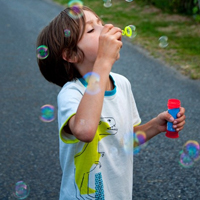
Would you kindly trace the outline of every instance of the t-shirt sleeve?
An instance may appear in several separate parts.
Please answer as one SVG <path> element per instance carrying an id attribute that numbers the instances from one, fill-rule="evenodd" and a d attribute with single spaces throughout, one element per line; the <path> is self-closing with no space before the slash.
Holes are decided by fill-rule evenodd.
<path id="1" fill-rule="evenodd" d="M 79 141 L 76 137 L 70 134 L 65 132 L 64 127 L 68 122 L 71 117 L 76 114 L 76 112 L 82 97 L 82 94 L 78 89 L 74 88 L 69 88 L 67 87 L 63 89 L 62 90 L 59 94 L 57 99 L 58 105 L 58 121 L 59 135 L 62 141 L 66 143 L 74 143 Z"/>

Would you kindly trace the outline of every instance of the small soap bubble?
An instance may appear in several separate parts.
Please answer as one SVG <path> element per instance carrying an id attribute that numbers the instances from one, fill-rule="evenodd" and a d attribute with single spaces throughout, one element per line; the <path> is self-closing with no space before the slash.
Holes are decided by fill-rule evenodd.
<path id="1" fill-rule="evenodd" d="M 14 185 L 14 189 L 13 194 L 15 198 L 19 199 L 23 199 L 27 198 L 30 192 L 30 189 L 29 184 L 28 186 L 25 182 L 21 181 L 19 181 Z"/>
<path id="2" fill-rule="evenodd" d="M 162 48 L 164 48 L 168 46 L 168 37 L 166 36 L 161 36 L 159 39 L 159 46 Z"/>
<path id="3" fill-rule="evenodd" d="M 200 157 L 200 147 L 197 141 L 191 140 L 188 141 L 184 144 L 183 149 L 184 153 L 186 153 L 189 157 L 195 161 L 197 161 Z"/>
<path id="4" fill-rule="evenodd" d="M 125 27 L 123 31 L 122 29 L 122 35 L 124 35 L 130 38 L 135 38 L 137 34 L 136 29 L 137 28 L 133 25 L 129 25 Z"/>
<path id="5" fill-rule="evenodd" d="M 182 150 L 180 153 L 180 159 L 179 163 L 182 167 L 187 168 L 189 168 L 193 166 L 194 165 L 194 161 L 193 160 L 188 154 L 183 152 Z"/>
<path id="6" fill-rule="evenodd" d="M 46 122 L 52 122 L 55 118 L 55 110 L 54 106 L 53 106 L 49 104 L 45 104 L 47 105 L 43 105 L 41 108 L 41 115 L 40 117 L 41 121 Z"/>
<path id="7" fill-rule="evenodd" d="M 135 155 L 139 153 L 141 149 L 139 145 L 140 145 L 139 142 L 137 135 L 134 133 L 133 134 L 133 155 Z"/>
<path id="8" fill-rule="evenodd" d="M 42 45 L 38 47 L 36 51 L 36 56 L 37 54 L 38 59 L 46 59 L 48 57 L 49 53 L 48 47 L 44 45 Z"/>
<path id="9" fill-rule="evenodd" d="M 137 131 L 136 134 L 137 137 L 140 145 L 142 145 L 146 143 L 146 136 L 145 132 L 141 131 Z"/>
<path id="10" fill-rule="evenodd" d="M 93 72 L 90 72 L 86 74 L 83 77 L 83 78 L 86 82 L 88 84 L 87 87 L 86 92 L 91 95 L 97 94 L 101 89 L 100 90 L 99 80 L 100 82 L 100 77 L 97 73 Z"/>
<path id="11" fill-rule="evenodd" d="M 104 0 L 104 5 L 103 3 L 104 7 L 106 7 L 107 8 L 112 6 L 111 0 Z"/>
<path id="12" fill-rule="evenodd" d="M 146 147 L 147 143 L 146 142 L 146 136 L 145 132 L 141 131 L 137 131 L 137 132 L 133 134 L 133 138 L 134 142 L 133 141 L 134 151 L 134 155 L 138 154 L 141 150 L 142 148 Z"/>
<path id="13" fill-rule="evenodd" d="M 195 161 L 199 160 L 200 156 L 200 147 L 198 142 L 193 140 L 191 140 L 187 141 L 183 146 L 183 150 L 180 152 L 181 156 L 180 154 L 180 159 L 179 163 L 182 167 L 187 168 L 192 167 L 194 165 Z"/>
<path id="14" fill-rule="evenodd" d="M 124 0 L 127 2 L 132 2 L 134 0 Z"/>
<path id="15" fill-rule="evenodd" d="M 145 132 L 141 131 L 139 131 L 135 133 L 124 134 L 123 138 L 120 141 L 120 145 L 123 146 L 124 151 L 128 154 L 132 154 L 135 155 L 137 154 L 147 145 L 146 140 L 146 136 Z"/>
<path id="16" fill-rule="evenodd" d="M 71 33 L 69 29 L 65 29 L 64 32 L 65 37 L 70 37 L 70 33 Z"/>
<path id="17" fill-rule="evenodd" d="M 128 154 L 133 154 L 133 133 L 128 133 L 124 134 L 124 135 L 122 140 L 124 140 L 119 142 L 123 145 L 124 151 Z"/>
<path id="18" fill-rule="evenodd" d="M 76 19 L 81 17 L 83 14 L 82 8 L 83 6 L 83 2 L 79 0 L 72 0 L 68 3 L 68 7 L 70 8 L 68 12 L 68 15 L 72 18 Z"/>

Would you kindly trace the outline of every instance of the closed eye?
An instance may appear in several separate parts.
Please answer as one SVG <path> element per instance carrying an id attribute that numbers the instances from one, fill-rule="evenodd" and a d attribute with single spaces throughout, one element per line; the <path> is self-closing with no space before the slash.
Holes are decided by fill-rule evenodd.
<path id="1" fill-rule="evenodd" d="M 90 33 L 94 31 L 94 29 L 92 29 L 87 32 L 88 33 Z"/>

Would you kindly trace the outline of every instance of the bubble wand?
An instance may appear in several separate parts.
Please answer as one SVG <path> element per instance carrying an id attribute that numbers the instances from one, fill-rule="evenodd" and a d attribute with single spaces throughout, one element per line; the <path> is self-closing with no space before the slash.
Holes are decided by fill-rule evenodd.
<path id="1" fill-rule="evenodd" d="M 122 35 L 125 36 L 129 37 L 130 38 L 135 38 L 137 34 L 136 29 L 137 28 L 133 25 L 129 25 L 125 27 L 123 31 L 122 29 Z"/>

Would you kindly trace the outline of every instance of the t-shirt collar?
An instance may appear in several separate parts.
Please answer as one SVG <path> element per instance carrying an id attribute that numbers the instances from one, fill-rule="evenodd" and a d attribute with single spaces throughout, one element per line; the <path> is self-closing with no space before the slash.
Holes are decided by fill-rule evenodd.
<path id="1" fill-rule="evenodd" d="M 116 87 L 115 82 L 112 76 L 110 74 L 109 77 L 110 77 L 112 82 L 113 82 L 114 87 L 113 90 L 109 91 L 105 91 L 104 97 L 105 96 L 111 96 L 115 94 L 116 92 Z M 79 80 L 86 88 L 88 84 L 87 82 L 86 82 L 84 78 L 80 77 L 82 78 L 79 78 Z"/>

